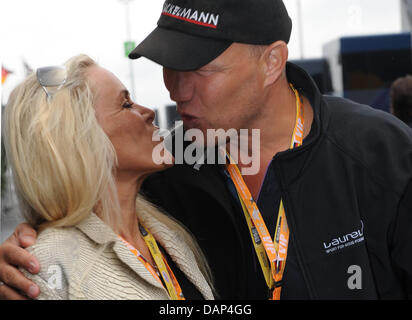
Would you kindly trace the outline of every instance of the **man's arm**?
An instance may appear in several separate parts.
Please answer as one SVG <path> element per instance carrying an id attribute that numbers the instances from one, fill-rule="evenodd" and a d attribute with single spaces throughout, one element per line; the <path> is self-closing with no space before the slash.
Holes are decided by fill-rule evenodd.
<path id="1" fill-rule="evenodd" d="M 36 231 L 29 224 L 20 224 L 15 231 L 4 243 L 0 245 L 0 299 L 13 300 L 27 299 L 24 295 L 31 298 L 35 298 L 40 295 L 40 290 L 38 286 L 27 278 L 17 269 L 18 267 L 23 268 L 32 274 L 36 274 L 41 270 L 37 259 L 24 249 L 34 244 L 37 237 Z"/>

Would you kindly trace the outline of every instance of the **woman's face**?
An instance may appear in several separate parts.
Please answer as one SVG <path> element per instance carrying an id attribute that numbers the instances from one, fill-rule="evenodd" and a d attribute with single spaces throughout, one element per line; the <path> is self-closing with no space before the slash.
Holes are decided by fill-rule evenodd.
<path id="1" fill-rule="evenodd" d="M 154 147 L 162 142 L 152 140 L 154 131 L 159 129 L 153 125 L 155 113 L 149 109 L 134 103 L 131 99 L 127 90 L 117 77 L 107 70 L 97 66 L 93 66 L 88 69 L 87 76 L 90 81 L 95 97 L 96 118 L 111 141 L 115 149 L 118 161 L 117 172 L 129 172 L 132 174 L 147 174 L 164 169 L 169 166 L 165 164 L 156 164 L 152 158 L 152 154 Z"/>

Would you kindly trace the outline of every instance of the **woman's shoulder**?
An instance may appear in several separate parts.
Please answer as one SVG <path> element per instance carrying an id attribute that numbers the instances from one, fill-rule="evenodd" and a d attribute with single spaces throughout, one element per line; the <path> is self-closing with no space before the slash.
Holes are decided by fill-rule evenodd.
<path id="1" fill-rule="evenodd" d="M 57 263 L 60 258 L 69 258 L 70 253 L 73 253 L 79 249 L 81 245 L 84 245 L 85 235 L 75 227 L 63 227 L 65 228 L 50 227 L 40 232 L 35 244 L 26 249 L 35 256 L 40 262 L 47 263 L 49 260 Z"/>
<path id="2" fill-rule="evenodd" d="M 35 244 L 26 249 L 38 260 L 40 267 L 40 272 L 35 275 L 31 274 L 24 270 L 21 270 L 25 276 L 36 283 L 40 287 L 41 293 L 38 299 L 67 299 L 68 295 L 68 285 L 73 271 L 76 264 L 76 257 L 87 241 L 85 236 L 75 227 L 60 228 L 50 227 L 40 232 Z"/>
<path id="3" fill-rule="evenodd" d="M 31 254 L 36 257 L 39 262 L 41 270 L 40 272 L 45 276 L 51 274 L 55 270 L 61 271 L 62 275 L 67 278 L 70 278 L 76 268 L 81 257 L 82 253 L 93 250 L 93 242 L 80 230 L 76 227 L 50 227 L 39 233 L 36 243 L 27 249 Z"/>

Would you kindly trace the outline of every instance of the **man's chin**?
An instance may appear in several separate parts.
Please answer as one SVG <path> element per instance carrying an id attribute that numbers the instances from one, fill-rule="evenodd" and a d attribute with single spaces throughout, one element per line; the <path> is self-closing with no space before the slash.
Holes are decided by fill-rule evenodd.
<path id="1" fill-rule="evenodd" d="M 206 132 L 206 130 L 203 130 L 204 125 L 202 120 L 198 118 L 192 118 L 188 119 L 183 119 L 183 126 L 185 130 L 196 129 L 198 129 L 202 131 L 202 132 Z"/>

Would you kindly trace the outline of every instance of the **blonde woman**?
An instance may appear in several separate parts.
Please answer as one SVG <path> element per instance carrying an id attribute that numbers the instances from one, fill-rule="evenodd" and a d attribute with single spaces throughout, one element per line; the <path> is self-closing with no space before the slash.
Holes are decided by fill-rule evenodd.
<path id="1" fill-rule="evenodd" d="M 166 164 L 157 165 L 152 158 L 152 150 L 158 143 L 152 137 L 156 129 L 153 124 L 154 112 L 132 102 L 128 92 L 120 81 L 110 72 L 100 67 L 89 57 L 82 55 L 70 59 L 64 67 L 40 68 L 13 91 L 6 109 L 4 120 L 6 151 L 12 168 L 22 209 L 29 222 L 40 232 L 38 240 L 29 250 L 39 261 L 42 270 L 35 276 L 21 269 L 24 274 L 38 285 L 41 291 L 39 299 L 213 299 L 209 271 L 204 258 L 193 239 L 184 228 L 161 212 L 138 195 L 142 182 L 149 174 L 167 168 Z"/>

